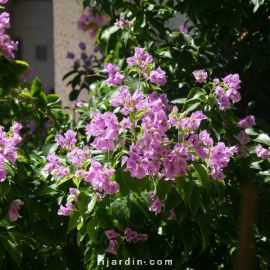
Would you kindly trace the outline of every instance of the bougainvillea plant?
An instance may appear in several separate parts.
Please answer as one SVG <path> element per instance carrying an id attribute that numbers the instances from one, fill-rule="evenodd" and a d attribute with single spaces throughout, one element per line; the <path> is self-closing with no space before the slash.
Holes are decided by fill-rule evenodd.
<path id="1" fill-rule="evenodd" d="M 221 78 L 208 79 L 209 75 L 205 70 L 194 68 L 193 75 L 195 87 L 190 89 L 186 97 L 171 99 L 163 91 L 172 81 L 161 65 L 149 51 L 151 44 L 145 48 L 131 45 L 126 61 L 118 66 L 108 62 L 111 56 L 106 61 L 101 79 L 90 84 L 91 96 L 89 103 L 77 101 L 77 110 L 81 115 L 75 125 L 71 124 L 71 117 L 63 113 L 57 96 L 46 95 L 40 82 L 36 78 L 30 90 L 22 90 L 19 84 L 9 87 L 1 96 L 5 102 L 15 103 L 19 111 L 24 107 L 44 120 L 48 118 L 52 123 L 44 145 L 35 149 L 23 148 L 20 134 L 24 128 L 19 114 L 12 109 L 12 125 L 1 127 L 0 140 L 0 263 L 3 269 L 183 269 L 234 269 L 238 259 L 240 228 L 239 224 L 240 198 L 247 183 L 257 186 L 257 214 L 253 224 L 254 241 L 251 243 L 254 269 L 266 269 L 270 266 L 269 219 L 269 153 L 270 139 L 266 133 L 263 120 L 250 115 L 240 119 L 234 115 L 235 107 L 241 98 L 241 82 L 238 74 L 230 74 Z M 10 74 L 15 74 L 17 64 L 24 68 L 17 77 L 23 76 L 27 71 L 27 64 L 6 60 L 2 54 L 1 62 L 10 67 Z M 117 30 L 125 32 L 132 26 L 124 17 L 117 22 Z M 173 97 L 178 97 L 174 89 Z M 86 46 L 80 44 L 82 51 Z"/>

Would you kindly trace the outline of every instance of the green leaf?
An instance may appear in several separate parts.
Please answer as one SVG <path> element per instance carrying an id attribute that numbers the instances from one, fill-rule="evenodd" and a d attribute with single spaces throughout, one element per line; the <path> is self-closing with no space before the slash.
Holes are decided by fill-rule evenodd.
<path id="1" fill-rule="evenodd" d="M 262 170 L 262 169 L 259 163 L 257 162 L 252 162 L 250 166 L 250 168 L 257 169 L 258 170 Z"/>
<path id="2" fill-rule="evenodd" d="M 135 244 L 135 247 L 139 254 L 141 260 L 145 260 L 149 258 L 150 254 L 150 248 L 147 242 L 140 241 Z"/>
<path id="3" fill-rule="evenodd" d="M 4 162 L 4 166 L 5 166 L 9 174 L 13 177 L 14 177 L 14 168 L 11 168 L 8 163 Z"/>
<path id="4" fill-rule="evenodd" d="M 141 118 L 144 114 L 149 112 L 149 110 L 141 109 L 139 110 L 138 110 L 134 117 L 135 121 L 137 121 L 141 119 Z"/>
<path id="5" fill-rule="evenodd" d="M 88 270 L 95 269 L 96 269 L 97 264 L 98 260 L 98 254 L 97 250 L 93 248 L 91 251 L 91 259 L 90 257 L 91 262 L 89 266 Z"/>
<path id="6" fill-rule="evenodd" d="M 131 67 L 128 72 L 129 75 L 131 72 L 135 72 L 135 71 L 139 73 L 140 73 L 140 70 L 136 67 Z"/>
<path id="7" fill-rule="evenodd" d="M 126 186 L 132 191 L 137 192 L 135 193 L 140 193 L 141 189 L 145 187 L 147 184 L 149 180 L 149 176 L 145 176 L 144 178 L 140 179 L 132 177 L 129 171 L 123 171 L 124 169 L 124 167 L 122 167 L 122 178 Z"/>
<path id="8" fill-rule="evenodd" d="M 210 182 L 209 181 L 208 175 L 205 169 L 199 164 L 194 164 L 193 166 L 198 173 L 200 177 L 202 184 L 204 188 L 208 188 Z"/>
<path id="9" fill-rule="evenodd" d="M 206 93 L 204 89 L 197 87 L 195 87 L 191 89 L 187 97 L 187 101 L 194 99 L 198 99 L 204 102 L 206 102 L 206 98 L 205 95 Z"/>
<path id="10" fill-rule="evenodd" d="M 268 135 L 264 134 L 260 134 L 255 140 L 254 138 L 254 141 L 258 141 L 256 142 L 267 144 L 269 147 L 270 145 L 270 137 Z"/>
<path id="11" fill-rule="evenodd" d="M 84 9 L 89 6 L 90 6 L 91 0 L 83 0 L 83 7 Z"/>
<path id="12" fill-rule="evenodd" d="M 126 226 L 125 226 L 117 220 L 113 220 L 113 225 L 121 231 L 124 232 L 126 228 Z"/>
<path id="13" fill-rule="evenodd" d="M 175 188 L 172 188 L 168 194 L 165 202 L 165 210 L 168 211 L 175 208 L 176 207 L 180 204 L 181 204 L 182 200 L 181 196 L 179 194 L 176 190 Z"/>
<path id="14" fill-rule="evenodd" d="M 108 41 L 111 35 L 112 34 L 119 30 L 121 28 L 117 26 L 111 26 L 107 28 L 102 32 L 101 39 L 106 39 L 104 40 Z"/>
<path id="15" fill-rule="evenodd" d="M 4 97 L 8 95 L 9 95 L 11 88 L 9 84 L 5 81 L 2 79 L 0 79 L 0 97 Z"/>
<path id="16" fill-rule="evenodd" d="M 35 97 L 39 97 L 44 91 L 41 83 L 39 79 L 36 77 L 31 87 L 31 96 Z"/>
<path id="17" fill-rule="evenodd" d="M 159 56 L 166 58 L 168 58 L 173 59 L 173 58 L 170 52 L 166 51 L 163 51 L 159 53 Z"/>
<path id="18" fill-rule="evenodd" d="M 31 114 L 31 119 L 38 125 L 40 125 L 40 114 L 36 111 L 32 111 Z"/>
<path id="19" fill-rule="evenodd" d="M 248 127 L 250 128 L 245 129 L 245 131 L 247 134 L 252 136 L 253 135 L 259 135 L 259 131 L 256 129 L 252 127 Z"/>
<path id="20" fill-rule="evenodd" d="M 70 216 L 68 228 L 68 232 L 69 232 L 73 229 L 77 227 L 77 225 L 81 223 L 82 222 L 82 218 L 79 211 L 72 211 L 71 215 Z"/>
<path id="21" fill-rule="evenodd" d="M 188 203 L 190 211 L 192 215 L 193 216 L 194 216 L 199 208 L 201 202 L 200 195 L 201 194 L 200 189 L 197 185 L 194 185 L 191 196 L 189 198 Z"/>
<path id="22" fill-rule="evenodd" d="M 129 39 L 130 35 L 128 30 L 126 29 L 124 29 L 119 32 L 118 33 L 118 39 L 121 43 L 122 44 L 126 47 L 128 39 Z"/>
<path id="23" fill-rule="evenodd" d="M 179 225 L 183 222 L 185 218 L 188 213 L 188 208 L 183 205 L 179 205 L 175 208 L 174 209 L 175 215 Z"/>
<path id="24" fill-rule="evenodd" d="M 212 181 L 214 184 L 218 192 L 219 200 L 220 203 L 223 199 L 225 195 L 225 183 L 223 179 L 221 182 L 220 182 L 216 180 L 212 180 Z"/>
<path id="25" fill-rule="evenodd" d="M 4 182 L 0 182 L 0 197 L 3 196 L 7 195 L 9 192 L 11 188 L 11 185 L 9 181 L 8 180 L 7 178 Z"/>
<path id="26" fill-rule="evenodd" d="M 199 222 L 200 230 L 201 234 L 201 238 L 200 241 L 202 245 L 202 249 L 201 254 L 206 249 L 209 243 L 211 235 L 211 231 L 210 229 Z"/>
<path id="27" fill-rule="evenodd" d="M 144 201 L 143 201 L 139 198 L 137 197 L 131 192 L 129 197 L 128 197 L 130 201 L 139 207 L 139 208 L 148 220 L 150 220 L 150 218 L 148 214 L 149 213 L 147 208 L 145 208 L 145 204 Z"/>
<path id="28" fill-rule="evenodd" d="M 27 99 L 31 99 L 32 97 L 30 93 L 24 92 L 22 93 L 21 93 L 18 95 Z"/>
<path id="29" fill-rule="evenodd" d="M 184 245 L 185 253 L 185 259 L 189 257 L 188 256 L 190 252 L 192 249 L 192 242 L 190 240 L 190 232 L 187 230 L 181 232 L 180 236 Z"/>
<path id="30" fill-rule="evenodd" d="M 94 218 L 90 220 L 87 225 L 87 231 L 90 238 L 93 242 L 97 243 L 97 236 L 98 230 L 99 220 L 95 218 Z"/>
<path id="31" fill-rule="evenodd" d="M 191 100 L 186 102 L 183 107 L 182 109 L 182 113 L 184 111 L 190 112 L 193 111 L 200 105 L 201 101 L 199 100 L 192 100 L 194 99 Z"/>
<path id="32" fill-rule="evenodd" d="M 70 174 L 70 175 L 61 180 L 57 185 L 57 187 L 69 180 L 73 178 L 75 178 L 75 174 Z"/>
<path id="33" fill-rule="evenodd" d="M 90 29 L 94 27 L 96 27 L 96 23 L 94 22 L 87 24 L 84 29 L 84 33 L 85 32 Z"/>
<path id="34" fill-rule="evenodd" d="M 42 151 L 45 157 L 47 157 L 49 153 L 54 153 L 57 149 L 59 145 L 59 144 L 55 142 L 49 142 L 43 146 Z"/>
<path id="35" fill-rule="evenodd" d="M 191 89 L 187 97 L 187 100 L 184 105 L 182 109 L 182 113 L 183 111 L 187 111 L 187 112 L 195 110 L 200 104 L 202 102 L 206 102 L 205 91 L 202 89 L 198 87 L 195 87 Z"/>
<path id="36" fill-rule="evenodd" d="M 0 76 L 5 76 L 9 75 L 12 71 L 12 70 L 9 64 L 6 64 L 2 62 L 0 62 Z"/>
<path id="37" fill-rule="evenodd" d="M 88 214 L 89 215 L 91 213 L 95 206 L 97 197 L 95 193 L 92 194 L 92 196 L 87 195 L 82 192 L 80 194 L 79 192 L 78 198 L 77 205 L 81 215 L 83 218 L 85 220 Z"/>
<path id="38" fill-rule="evenodd" d="M 19 86 L 19 81 L 18 77 L 17 77 L 12 73 L 10 73 L 10 74 L 4 77 L 3 76 L 3 80 L 11 87 L 16 88 Z"/>
<path id="39" fill-rule="evenodd" d="M 48 106 L 52 104 L 54 104 L 58 102 L 60 100 L 58 96 L 54 94 L 51 94 L 47 95 L 47 101 L 48 105 L 47 103 Z"/>
<path id="40" fill-rule="evenodd" d="M 22 257 L 22 253 L 20 249 L 19 244 L 12 240 L 4 237 L 1 237 L 0 239 L 2 242 L 5 248 L 5 249 L 10 255 L 13 261 L 19 265 L 20 267 Z"/>
<path id="41" fill-rule="evenodd" d="M 82 114 L 84 115 L 81 115 L 77 121 L 76 125 L 76 129 L 79 129 L 81 126 L 85 121 L 88 117 L 89 116 Z"/>
<path id="42" fill-rule="evenodd" d="M 161 201 L 165 199 L 166 195 L 169 193 L 171 188 L 173 184 L 173 181 L 171 180 L 167 180 L 166 182 L 165 177 L 163 177 L 158 181 L 157 188 L 157 195 L 159 199 L 160 201 L 161 199 Z"/>
<path id="43" fill-rule="evenodd" d="M 115 177 L 115 181 L 119 184 L 120 190 L 120 192 L 123 197 L 128 195 L 130 191 L 128 188 L 124 183 L 122 176 L 122 170 L 123 169 L 119 168 L 116 170 Z"/>
<path id="44" fill-rule="evenodd" d="M 124 224 L 126 224 L 126 220 L 129 218 L 130 214 L 130 212 L 127 205 L 127 201 L 126 200 L 122 200 L 118 198 L 112 203 L 111 203 L 110 207 L 112 211 L 112 213 L 115 218 L 115 219 Z"/>
<path id="45" fill-rule="evenodd" d="M 45 188 L 41 190 L 38 192 L 37 193 L 35 196 L 37 197 L 41 196 L 50 195 L 52 196 L 59 193 L 55 190 L 51 188 L 47 187 L 48 188 Z"/>
<path id="46" fill-rule="evenodd" d="M 180 98 L 173 100 L 169 103 L 178 104 L 184 104 L 185 103 L 187 99 L 185 98 Z"/>
<path id="47" fill-rule="evenodd" d="M 1 241 L 0 244 L 0 268 L 5 257 L 5 249 L 3 244 L 2 243 Z"/>
<path id="48" fill-rule="evenodd" d="M 116 58 L 119 59 L 119 51 L 122 46 L 121 42 L 119 40 L 116 45 L 115 54 L 116 54 Z"/>
<path id="49" fill-rule="evenodd" d="M 20 77 L 27 73 L 29 67 L 28 63 L 24 62 L 26 61 L 14 60 L 16 61 L 12 61 L 11 64 L 12 72 L 15 76 L 19 78 Z"/>
<path id="50" fill-rule="evenodd" d="M 264 0 L 251 0 L 251 1 L 254 5 L 253 13 L 254 12 L 255 13 L 258 9 L 260 6 L 261 5 L 264 3 Z"/>
<path id="51" fill-rule="evenodd" d="M 132 254 L 130 250 L 128 249 L 126 244 L 124 244 L 123 247 L 123 257 L 124 261 L 128 261 L 127 262 L 132 260 Z M 132 269 L 130 265 L 131 264 L 125 264 L 124 262 L 124 269 L 127 270 Z"/>
<path id="52" fill-rule="evenodd" d="M 193 185 L 193 179 L 191 175 L 187 178 L 180 176 L 175 178 L 177 188 L 178 188 L 179 193 L 181 196 L 186 205 L 187 205 L 188 202 L 191 194 L 192 193 Z"/>

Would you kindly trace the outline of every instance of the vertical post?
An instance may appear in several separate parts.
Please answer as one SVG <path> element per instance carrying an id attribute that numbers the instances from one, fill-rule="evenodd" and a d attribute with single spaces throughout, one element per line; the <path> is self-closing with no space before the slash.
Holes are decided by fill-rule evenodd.
<path id="1" fill-rule="evenodd" d="M 241 212 L 240 221 L 240 248 L 238 262 L 238 270 L 250 270 L 251 268 L 252 260 L 252 256 L 251 252 L 250 247 L 252 243 L 252 224 L 254 217 L 255 207 L 256 189 L 254 185 L 246 185 L 244 188 L 243 192 Z"/>

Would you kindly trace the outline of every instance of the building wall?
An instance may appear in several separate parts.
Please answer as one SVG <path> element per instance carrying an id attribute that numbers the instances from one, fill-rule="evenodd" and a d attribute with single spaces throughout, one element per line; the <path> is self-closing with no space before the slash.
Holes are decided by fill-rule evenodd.
<path id="1" fill-rule="evenodd" d="M 52 1 L 44 0 L 33 1 L 29 0 L 10 0 L 8 3 L 7 10 L 11 15 L 11 35 L 14 41 L 19 41 L 19 58 L 29 63 L 30 66 L 34 68 L 34 72 L 35 76 L 38 76 L 42 83 L 46 84 L 48 89 L 49 90 L 54 88 L 54 55 L 53 48 L 53 8 Z M 37 53 L 38 45 L 44 53 L 46 50 L 45 58 L 37 58 Z"/>

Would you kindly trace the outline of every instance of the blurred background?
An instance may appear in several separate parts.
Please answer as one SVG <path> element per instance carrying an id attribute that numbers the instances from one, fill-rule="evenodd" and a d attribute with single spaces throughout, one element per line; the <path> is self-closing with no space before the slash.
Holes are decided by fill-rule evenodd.
<path id="1" fill-rule="evenodd" d="M 15 51 L 16 59 L 25 60 L 34 70 L 34 75 L 39 77 L 42 82 L 47 85 L 47 89 L 52 93 L 54 90 L 54 63 L 53 40 L 53 0 L 11 0 L 5 5 L 7 13 L 10 13 L 11 28 L 9 30 L 12 40 L 19 42 L 18 51 Z"/>

